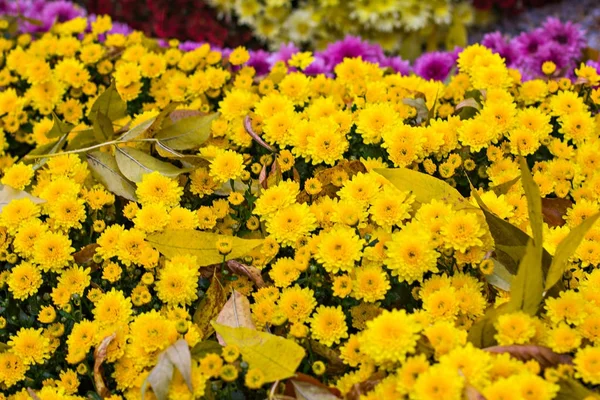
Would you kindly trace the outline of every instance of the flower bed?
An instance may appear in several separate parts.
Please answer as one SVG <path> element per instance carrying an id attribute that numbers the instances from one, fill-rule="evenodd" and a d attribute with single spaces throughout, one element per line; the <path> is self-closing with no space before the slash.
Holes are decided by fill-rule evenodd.
<path id="1" fill-rule="evenodd" d="M 408 398 L 412 399 L 593 398 L 600 379 L 599 251 L 598 206 L 598 72 L 582 63 L 573 71 L 559 71 L 555 62 L 542 63 L 543 78 L 526 80 L 499 55 L 479 44 L 456 53 L 456 67 L 445 82 L 402 74 L 360 58 L 341 58 L 329 75 L 308 75 L 312 53 L 297 53 L 258 76 L 244 47 L 222 52 L 203 45 L 188 51 L 162 46 L 138 33 L 112 35 L 110 18 L 98 16 L 89 28 L 85 17 L 59 24 L 36 40 L 27 35 L 0 40 L 4 64 L 0 74 L 0 118 L 4 134 L 0 226 L 1 286 L 5 294 L 0 300 L 0 384 L 5 397 L 12 398 L 182 398 Z"/>

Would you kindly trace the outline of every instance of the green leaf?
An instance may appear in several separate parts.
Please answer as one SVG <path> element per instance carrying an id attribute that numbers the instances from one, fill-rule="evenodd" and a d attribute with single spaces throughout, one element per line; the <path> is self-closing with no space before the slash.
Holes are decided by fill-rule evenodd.
<path id="1" fill-rule="evenodd" d="M 99 111 L 106 116 L 111 122 L 127 116 L 127 104 L 120 96 L 117 90 L 114 82 L 101 94 L 100 94 L 92 106 L 88 117 L 93 120 L 96 116 Z"/>
<path id="2" fill-rule="evenodd" d="M 69 140 L 65 150 L 77 150 L 82 148 L 91 146 L 97 143 L 94 133 L 94 129 L 84 129 L 86 130 L 79 131 L 75 133 L 73 138 Z"/>
<path id="3" fill-rule="evenodd" d="M 160 129 L 166 117 L 175 110 L 179 103 L 172 102 L 167 105 L 158 115 L 140 123 L 123 134 L 118 140 L 127 141 L 135 139 L 146 132 L 148 137 L 153 137 L 155 132 Z"/>
<path id="4" fill-rule="evenodd" d="M 136 194 L 135 195 L 136 189 L 135 185 L 124 177 L 120 172 L 114 156 L 108 153 L 98 151 L 94 151 L 86 154 L 88 164 L 94 177 L 105 186 L 108 190 L 117 195 L 132 201 L 137 201 Z"/>
<path id="5" fill-rule="evenodd" d="M 169 163 L 157 159 L 142 151 L 133 148 L 125 147 L 123 148 L 117 147 L 115 153 L 116 161 L 122 174 L 130 180 L 134 182 L 141 182 L 143 175 L 157 171 L 163 175 L 169 177 L 174 178 L 181 174 L 191 169 L 181 169 Z"/>
<path id="6" fill-rule="evenodd" d="M 482 317 L 473 324 L 469 330 L 468 335 L 468 340 L 475 346 L 479 348 L 484 348 L 492 346 L 496 343 L 494 336 L 496 334 L 496 330 L 494 324 L 499 316 L 508 312 L 507 306 L 506 302 L 498 307 L 493 307 L 487 310 L 484 316 Z"/>
<path id="7" fill-rule="evenodd" d="M 477 192 L 472 188 L 471 193 L 480 207 L 483 213 L 490 232 L 494 240 L 496 249 L 496 253 L 498 260 L 504 264 L 512 275 L 517 273 L 516 267 L 522 258 L 515 258 L 512 254 L 504 252 L 504 248 L 522 248 L 521 256 L 524 252 L 525 247 L 530 239 L 528 235 L 520 229 L 492 213 L 483 202 Z"/>
<path id="8" fill-rule="evenodd" d="M 121 136 L 117 139 L 124 142 L 129 141 L 135 139 L 146 132 L 156 121 L 156 117 L 154 117 L 140 123 L 126 132 Z"/>
<path id="9" fill-rule="evenodd" d="M 543 220 L 541 196 L 537 184 L 535 183 L 525 160 L 522 156 L 519 156 L 519 160 L 521 173 L 521 179 L 528 206 L 529 221 L 533 234 L 535 248 L 541 253 L 543 246 Z"/>
<path id="10" fill-rule="evenodd" d="M 168 258 L 183 255 L 197 256 L 199 268 L 200 267 L 222 263 L 223 259 L 228 260 L 238 258 L 246 254 L 263 243 L 263 239 L 244 239 L 237 237 L 222 235 L 194 230 L 166 230 L 162 232 L 149 235 L 146 240 L 149 243 L 162 254 Z M 220 254 L 216 248 L 217 239 L 228 238 L 232 241 L 232 251 L 224 257 Z"/>
<path id="11" fill-rule="evenodd" d="M 304 349 L 294 341 L 267 333 L 241 327 L 239 328 L 233 328 L 213 322 L 213 327 L 223 338 L 227 344 L 234 344 L 238 346 L 243 359 L 249 364 L 250 368 L 256 368 L 262 371 L 265 376 L 265 382 L 272 382 L 285 379 L 293 376 L 305 355 Z"/>
<path id="12" fill-rule="evenodd" d="M 11 201 L 24 198 L 29 198 L 33 203 L 37 204 L 41 204 L 46 202 L 45 200 L 41 199 L 30 194 L 28 192 L 17 190 L 7 185 L 0 184 L 0 212 L 2 212 L 3 208 L 11 202 Z"/>
<path id="13" fill-rule="evenodd" d="M 583 239 L 588 230 L 591 229 L 600 216 L 600 212 L 586 219 L 580 224 L 572 229 L 569 233 L 558 245 L 548 272 L 546 277 L 545 290 L 549 290 L 551 288 L 562 278 L 569 259 L 573 254 Z"/>
<path id="14" fill-rule="evenodd" d="M 191 392 L 193 392 L 191 370 L 192 366 L 190 349 L 186 340 L 184 339 L 179 339 L 179 340 L 167 348 L 166 351 L 167 356 L 171 362 L 179 371 Z"/>
<path id="15" fill-rule="evenodd" d="M 47 138 L 57 138 L 62 136 L 65 134 L 70 132 L 74 127 L 73 125 L 66 123 L 61 121 L 53 111 L 52 115 L 54 123 L 52 128 L 47 134 Z"/>
<path id="16" fill-rule="evenodd" d="M 182 119 L 158 131 L 155 137 L 171 149 L 178 150 L 186 150 L 198 148 L 210 137 L 212 121 L 218 117 L 218 113 L 196 116 Z"/>
<path id="17" fill-rule="evenodd" d="M 445 182 L 439 179 L 423 173 L 404 168 L 395 168 L 391 169 L 375 169 L 375 171 L 387 179 L 400 190 L 412 192 L 418 202 L 422 204 L 431 202 L 434 199 L 443 201 L 453 206 L 456 210 L 467 209 L 471 209 L 476 210 L 476 208 L 472 205 L 454 188 Z"/>
<path id="18" fill-rule="evenodd" d="M 8 350 L 9 348 L 10 350 L 10 346 L 4 343 L 0 342 L 0 353 L 2 353 Z"/>
<path id="19" fill-rule="evenodd" d="M 60 137 L 52 146 L 47 153 L 41 153 L 44 154 L 53 154 L 61 150 L 65 143 L 67 139 L 68 135 L 73 128 L 73 125 L 67 124 L 60 121 L 57 116 L 53 112 L 53 119 L 54 123 L 52 128 L 48 134 L 49 137 Z M 36 170 L 40 168 L 47 162 L 47 158 L 41 158 L 33 165 L 33 169 Z M 33 152 L 29 153 L 33 155 Z"/>
<path id="20" fill-rule="evenodd" d="M 491 186 L 490 189 L 493 190 L 496 195 L 502 195 L 508 193 L 509 189 L 521 179 L 521 177 L 519 176 L 499 185 L 495 186 Z"/>
<path id="21" fill-rule="evenodd" d="M 220 355 L 222 352 L 222 347 L 217 341 L 211 340 L 204 340 L 195 345 L 193 349 L 191 350 L 191 354 L 194 359 L 200 359 L 211 353 Z"/>
<path id="22" fill-rule="evenodd" d="M 598 399 L 598 394 L 588 389 L 578 381 L 573 378 L 561 378 L 558 383 L 560 385 L 560 389 L 554 400 L 579 400 L 589 398 Z"/>
<path id="23" fill-rule="evenodd" d="M 541 252 L 536 247 L 534 243 L 530 241 L 526 249 L 525 254 L 520 263 L 518 271 L 511 285 L 510 299 L 508 303 L 508 307 L 511 312 L 520 310 L 531 315 L 536 315 L 543 299 L 543 274 L 541 264 Z"/>
<path id="24" fill-rule="evenodd" d="M 169 387 L 173 376 L 174 368 L 173 364 L 167 356 L 165 351 L 159 355 L 158 361 L 144 382 L 141 388 L 141 399 L 145 399 L 145 395 L 148 385 L 151 386 L 154 394 L 158 400 L 168 400 Z"/>
<path id="25" fill-rule="evenodd" d="M 93 121 L 93 131 L 95 139 L 99 143 L 112 139 L 114 132 L 113 126 L 111 121 L 106 115 L 99 111 L 98 111 Z"/>

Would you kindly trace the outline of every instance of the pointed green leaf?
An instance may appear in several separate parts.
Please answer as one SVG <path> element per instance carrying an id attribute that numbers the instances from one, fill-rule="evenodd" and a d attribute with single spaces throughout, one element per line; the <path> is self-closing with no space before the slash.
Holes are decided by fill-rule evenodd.
<path id="1" fill-rule="evenodd" d="M 74 126 L 69 124 L 64 123 L 58 119 L 58 117 L 53 112 L 53 118 L 54 124 L 48 135 L 50 137 L 59 137 L 59 138 L 46 153 L 41 154 L 54 154 L 62 149 L 67 139 L 68 135 Z M 41 158 L 33 165 L 33 169 L 36 170 L 40 168 L 47 162 L 47 158 Z M 29 153 L 34 155 L 34 152 Z"/>
<path id="2" fill-rule="evenodd" d="M 237 237 L 228 236 L 194 230 L 167 230 L 160 233 L 155 233 L 148 236 L 146 240 L 149 243 L 162 254 L 169 258 L 181 255 L 191 255 L 197 257 L 199 267 L 221 263 L 225 257 L 225 260 L 238 258 L 246 254 L 263 243 L 263 239 L 244 239 Z M 232 240 L 232 251 L 224 257 L 220 254 L 216 248 L 217 240 L 221 238 L 228 238 Z"/>
<path id="3" fill-rule="evenodd" d="M 136 194 L 135 195 L 136 189 L 135 185 L 124 177 L 120 172 L 114 156 L 110 154 L 99 151 L 94 151 L 86 154 L 88 164 L 94 177 L 105 186 L 108 190 L 117 195 L 132 201 L 137 201 Z"/>
<path id="4" fill-rule="evenodd" d="M 165 127 L 156 133 L 155 137 L 170 148 L 177 150 L 187 150 L 200 147 L 210 136 L 211 130 L 211 124 L 218 116 L 217 112 L 209 115 L 202 115 L 185 118 Z"/>
<path id="5" fill-rule="evenodd" d="M 68 123 L 61 121 L 53 111 L 52 115 L 54 123 L 52 128 L 47 134 L 47 138 L 57 138 L 62 136 L 66 133 L 68 133 L 75 127 Z"/>
<path id="6" fill-rule="evenodd" d="M 535 248 L 541 252 L 543 245 L 543 220 L 541 196 L 537 184 L 535 183 L 525 160 L 522 156 L 519 156 L 519 160 L 521 173 L 521 179 L 528 206 L 529 221 L 533 234 Z"/>
<path id="7" fill-rule="evenodd" d="M 162 126 L 164 121 L 176 108 L 180 103 L 175 102 L 171 102 L 156 116 L 149 119 L 140 123 L 123 134 L 118 140 L 127 141 L 135 139 L 146 132 L 147 137 L 153 137 L 156 131 L 158 131 Z"/>
<path id="8" fill-rule="evenodd" d="M 100 94 L 92 106 L 89 114 L 89 118 L 94 120 L 98 111 L 107 116 L 110 121 L 114 121 L 127 116 L 127 104 L 120 96 L 117 90 L 114 82 L 101 94 Z"/>
<path id="9" fill-rule="evenodd" d="M 439 179 L 423 173 L 404 168 L 375 169 L 376 172 L 386 178 L 395 186 L 401 190 L 406 191 L 410 191 L 415 197 L 417 202 L 422 204 L 431 202 L 433 200 L 440 200 L 450 204 L 457 210 L 464 209 L 471 209 L 476 210 L 476 208 L 472 205 L 454 188 L 445 182 Z"/>
<path id="10" fill-rule="evenodd" d="M 265 377 L 265 382 L 272 382 L 285 379 L 293 376 L 305 355 L 304 349 L 299 345 L 293 341 L 288 339 L 267 333 L 241 327 L 235 328 L 212 322 L 214 328 L 223 338 L 227 344 L 233 344 L 237 345 L 244 360 L 249 364 L 250 368 L 256 368 L 262 371 Z"/>
<path id="11" fill-rule="evenodd" d="M 126 132 L 121 136 L 120 135 L 119 140 L 124 142 L 129 141 L 135 139 L 146 132 L 156 121 L 156 117 L 154 117 L 140 123 Z"/>
<path id="12" fill-rule="evenodd" d="M 74 133 L 74 137 L 67 142 L 66 150 L 76 150 L 94 145 L 94 144 L 98 143 L 95 137 L 93 129 L 86 129 Z"/>
<path id="13" fill-rule="evenodd" d="M 508 308 L 512 311 L 520 310 L 531 315 L 536 315 L 543 299 L 543 274 L 541 266 L 541 252 L 536 247 L 534 243 L 530 241 L 527 246 L 525 254 L 520 263 L 518 271 L 511 285 L 510 299 L 508 303 Z"/>
<path id="14" fill-rule="evenodd" d="M 174 178 L 181 174 L 191 169 L 181 169 L 169 163 L 160 160 L 142 151 L 128 147 L 117 147 L 115 153 L 116 161 L 122 174 L 130 180 L 134 182 L 141 182 L 143 175 L 157 171 L 163 175 L 169 177 Z"/>
<path id="15" fill-rule="evenodd" d="M 499 316 L 507 312 L 508 312 L 506 302 L 498 307 L 493 307 L 487 310 L 484 316 L 482 317 L 473 324 L 469 330 L 468 335 L 468 340 L 475 346 L 479 348 L 484 348 L 492 346 L 496 343 L 494 336 L 496 334 L 496 330 L 494 324 Z"/>
<path id="16" fill-rule="evenodd" d="M 99 111 L 98 111 L 93 121 L 93 131 L 95 139 L 98 143 L 102 143 L 108 140 L 111 140 L 114 133 L 113 125 L 110 119 L 106 115 Z"/>
<path id="17" fill-rule="evenodd" d="M 217 341 L 211 340 L 204 340 L 193 346 L 195 347 L 191 350 L 191 354 L 194 359 L 200 359 L 204 357 L 209 354 L 216 354 L 220 355 L 222 352 L 222 347 Z"/>
<path id="18" fill-rule="evenodd" d="M 600 216 L 600 212 L 586 219 L 580 224 L 572 229 L 569 233 L 558 245 L 548 272 L 546 277 L 545 290 L 548 290 L 556 284 L 562 278 L 569 259 L 573 254 L 583 239 L 588 230 L 591 229 Z"/>
<path id="19" fill-rule="evenodd" d="M 491 186 L 490 189 L 493 190 L 496 195 L 502 195 L 508 193 L 509 189 L 517 183 L 521 178 L 520 176 L 517 177 L 512 179 L 504 183 L 500 184 L 496 186 Z"/>
<path id="20" fill-rule="evenodd" d="M 593 399 L 597 399 L 598 397 L 597 393 L 592 391 L 588 389 L 577 380 L 576 379 L 567 377 L 568 378 L 561 378 L 558 383 L 560 387 L 559 391 L 554 399 L 557 400 L 570 400 Z"/>

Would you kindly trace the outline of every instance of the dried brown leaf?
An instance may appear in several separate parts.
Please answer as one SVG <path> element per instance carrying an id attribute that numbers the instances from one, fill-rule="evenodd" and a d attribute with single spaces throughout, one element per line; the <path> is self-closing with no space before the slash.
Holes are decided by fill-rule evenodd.
<path id="1" fill-rule="evenodd" d="M 573 203 L 571 200 L 559 198 L 542 198 L 542 210 L 544 222 L 545 222 L 551 227 L 562 226 L 566 223 L 562 216 L 566 215 L 567 210 L 572 207 Z"/>
<path id="2" fill-rule="evenodd" d="M 229 270 L 237 274 L 246 276 L 258 287 L 256 288 L 261 288 L 265 286 L 265 283 L 263 279 L 260 271 L 255 267 L 246 265 L 235 260 L 227 260 L 227 266 Z"/>
<path id="3" fill-rule="evenodd" d="M 97 393 L 103 398 L 111 396 L 111 392 L 106 386 L 103 375 L 102 365 L 106 358 L 107 354 L 107 349 L 110 344 L 116 337 L 116 333 L 114 333 L 104 338 L 96 348 L 94 352 L 94 364 L 93 371 L 94 381 L 96 388 Z"/>
<path id="4" fill-rule="evenodd" d="M 542 368 L 554 367 L 560 364 L 572 364 L 572 357 L 564 354 L 557 354 L 547 347 L 535 345 L 510 345 L 508 346 L 494 346 L 485 348 L 484 350 L 494 353 L 507 353 L 516 358 L 522 361 L 536 360 Z"/>
<path id="5" fill-rule="evenodd" d="M 92 243 L 85 246 L 77 252 L 73 254 L 73 256 L 75 263 L 81 265 L 89 263 L 92 260 L 96 250 L 100 246 L 96 243 Z"/>

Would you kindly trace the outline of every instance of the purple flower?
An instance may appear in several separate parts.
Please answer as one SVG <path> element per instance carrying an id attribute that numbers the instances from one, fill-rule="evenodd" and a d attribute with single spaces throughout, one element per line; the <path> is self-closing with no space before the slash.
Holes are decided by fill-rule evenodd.
<path id="1" fill-rule="evenodd" d="M 271 68 L 272 64 L 268 60 L 270 53 L 266 51 L 262 50 L 250 51 L 250 58 L 247 65 L 254 68 L 257 76 L 263 76 L 268 74 Z"/>
<path id="2" fill-rule="evenodd" d="M 327 61 L 323 55 L 319 53 L 314 54 L 314 59 L 310 65 L 306 69 L 305 67 L 304 73 L 312 76 L 321 74 L 325 74 L 331 77 L 331 70 L 328 66 Z"/>
<path id="3" fill-rule="evenodd" d="M 454 60 L 451 53 L 443 52 L 430 52 L 422 55 L 415 61 L 414 68 L 415 73 L 425 79 L 432 80 L 430 79 L 441 81 L 445 80 L 448 76 L 454 64 Z"/>
<path id="4" fill-rule="evenodd" d="M 585 32 L 576 25 L 569 21 L 563 24 L 558 18 L 548 18 L 541 28 L 543 30 L 547 38 L 561 47 L 570 55 L 576 57 L 580 56 L 580 52 L 584 47 L 586 42 L 585 39 Z"/>
<path id="5" fill-rule="evenodd" d="M 530 66 L 532 67 L 534 73 L 542 74 L 541 68 L 544 62 L 550 61 L 554 63 L 558 70 L 571 66 L 573 61 L 561 46 L 557 46 L 554 42 L 549 42 L 540 48 L 531 60 Z"/>
<path id="6" fill-rule="evenodd" d="M 522 33 L 513 40 L 514 45 L 520 57 L 527 57 L 535 55 L 538 51 L 541 46 L 546 43 L 545 35 L 544 31 L 538 28 L 532 31 Z"/>
<path id="7" fill-rule="evenodd" d="M 404 60 L 399 56 L 394 57 L 386 57 L 380 62 L 380 66 L 385 68 L 389 68 L 393 69 L 397 73 L 404 75 L 410 75 L 411 71 L 410 63 L 408 61 Z"/>
<path id="8" fill-rule="evenodd" d="M 272 65 L 279 61 L 287 62 L 294 54 L 300 51 L 293 43 L 288 43 L 290 44 L 285 44 L 281 45 L 278 51 L 271 54 L 268 58 L 268 62 Z"/>
<path id="9" fill-rule="evenodd" d="M 201 43 L 190 41 L 185 41 L 181 43 L 180 42 L 179 49 L 182 51 L 186 52 L 194 50 L 198 48 L 203 44 Z"/>
<path id="10" fill-rule="evenodd" d="M 494 32 L 485 35 L 482 40 L 481 44 L 499 55 L 504 58 L 507 66 L 511 67 L 515 65 L 517 58 L 518 60 L 517 52 L 514 46 L 509 42 L 507 37 L 503 36 L 501 32 Z"/>
<path id="11" fill-rule="evenodd" d="M 331 69 L 332 69 L 346 58 L 353 58 L 360 57 L 364 60 L 369 62 L 378 63 L 382 61 L 385 57 L 383 50 L 379 45 L 371 44 L 367 41 L 363 41 L 360 37 L 348 36 L 345 39 L 329 44 L 326 49 L 322 53 L 323 57 L 328 60 Z"/>
<path id="12" fill-rule="evenodd" d="M 120 34 L 127 35 L 133 32 L 133 30 L 128 24 L 120 22 L 113 21 L 112 24 L 112 29 L 107 33 L 112 34 Z"/>
<path id="13" fill-rule="evenodd" d="M 599 73 L 600 75 L 600 61 L 598 61 L 588 60 L 586 64 L 596 69 L 597 73 Z"/>
<path id="14" fill-rule="evenodd" d="M 73 3 L 65 0 L 58 0 L 60 1 L 49 2 L 45 4 L 40 16 L 43 23 L 44 30 L 49 30 L 55 22 L 65 22 L 80 16 L 84 16 L 85 12 Z"/>

